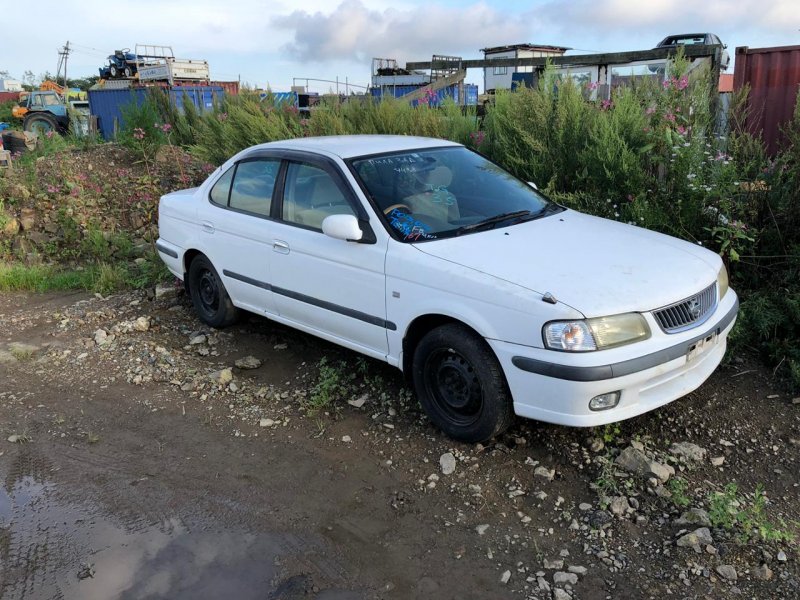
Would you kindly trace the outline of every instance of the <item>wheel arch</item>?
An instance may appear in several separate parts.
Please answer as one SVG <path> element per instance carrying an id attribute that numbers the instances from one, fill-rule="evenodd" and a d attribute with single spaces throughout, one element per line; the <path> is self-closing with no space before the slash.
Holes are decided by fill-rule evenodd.
<path id="1" fill-rule="evenodd" d="M 485 338 L 476 328 L 463 320 L 450 315 L 439 313 L 429 313 L 415 317 L 409 324 L 404 335 L 402 345 L 402 362 L 401 367 L 405 378 L 410 381 L 412 372 L 413 356 L 417 346 L 422 339 L 427 333 L 440 326 L 447 324 L 459 324 L 470 330 L 480 337 Z"/>
<path id="2" fill-rule="evenodd" d="M 184 252 L 182 259 L 183 277 L 184 286 L 187 293 L 191 292 L 189 286 L 190 286 L 188 274 L 191 263 L 197 256 L 204 256 L 210 260 L 206 254 L 200 250 L 195 248 L 190 248 Z"/>

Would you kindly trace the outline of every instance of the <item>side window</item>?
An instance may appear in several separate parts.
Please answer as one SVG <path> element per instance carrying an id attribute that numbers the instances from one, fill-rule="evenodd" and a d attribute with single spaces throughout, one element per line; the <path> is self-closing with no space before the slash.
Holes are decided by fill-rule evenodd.
<path id="1" fill-rule="evenodd" d="M 221 206 L 227 206 L 231 183 L 233 177 L 233 173 L 236 167 L 234 165 L 220 177 L 211 189 L 210 196 L 211 201 Z"/>
<path id="2" fill-rule="evenodd" d="M 229 207 L 240 210 L 269 217 L 273 191 L 280 166 L 280 160 L 259 159 L 245 161 L 238 163 L 231 189 Z"/>
<path id="3" fill-rule="evenodd" d="M 287 171 L 282 210 L 282 217 L 285 221 L 321 230 L 323 220 L 328 216 L 338 214 L 349 214 L 355 216 L 355 212 L 334 180 L 325 170 L 311 165 L 300 163 L 290 163 Z"/>

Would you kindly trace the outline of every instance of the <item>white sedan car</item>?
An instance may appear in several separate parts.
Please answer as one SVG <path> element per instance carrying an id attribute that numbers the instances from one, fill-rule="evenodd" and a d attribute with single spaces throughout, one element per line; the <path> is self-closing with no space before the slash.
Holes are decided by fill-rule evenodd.
<path id="1" fill-rule="evenodd" d="M 198 188 L 167 194 L 160 199 L 158 249 L 169 270 L 186 283 L 198 316 L 213 328 L 232 324 L 240 309 L 253 312 L 396 366 L 408 377 L 430 419 L 450 436 L 465 441 L 483 441 L 506 429 L 515 415 L 569 426 L 595 426 L 630 418 L 678 399 L 701 385 L 720 363 L 739 307 L 720 256 L 701 247 L 665 235 L 565 209 L 475 152 L 448 141 L 400 136 L 345 136 L 297 139 L 254 146 L 229 159 Z"/>

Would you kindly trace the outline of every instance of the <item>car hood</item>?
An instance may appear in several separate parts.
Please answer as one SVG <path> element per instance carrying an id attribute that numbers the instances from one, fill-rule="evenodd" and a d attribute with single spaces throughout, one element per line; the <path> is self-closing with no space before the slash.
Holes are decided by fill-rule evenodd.
<path id="1" fill-rule="evenodd" d="M 566 210 L 551 216 L 502 228 L 455 237 L 415 244 L 416 248 L 426 254 L 491 275 L 541 294 L 550 293 L 559 301 L 590 317 L 629 312 L 646 312 L 675 302 L 697 293 L 715 281 L 722 262 L 716 254 L 696 245 L 642 228 Z"/>

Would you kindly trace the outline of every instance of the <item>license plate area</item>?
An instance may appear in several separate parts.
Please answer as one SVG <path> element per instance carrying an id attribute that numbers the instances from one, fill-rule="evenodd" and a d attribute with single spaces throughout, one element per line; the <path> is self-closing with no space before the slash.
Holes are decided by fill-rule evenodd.
<path id="1" fill-rule="evenodd" d="M 697 359 L 700 356 L 707 352 L 716 345 L 718 336 L 715 331 L 704 338 L 692 344 L 687 351 L 687 363 Z"/>

